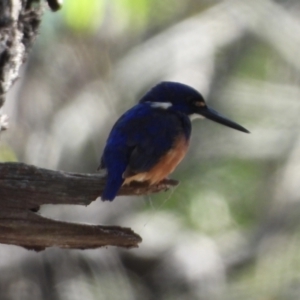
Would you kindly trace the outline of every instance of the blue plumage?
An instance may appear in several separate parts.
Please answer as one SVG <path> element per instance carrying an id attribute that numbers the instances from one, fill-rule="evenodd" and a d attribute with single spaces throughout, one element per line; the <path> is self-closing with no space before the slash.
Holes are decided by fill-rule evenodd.
<path id="1" fill-rule="evenodd" d="M 159 172 L 166 175 L 175 168 L 184 155 L 187 147 L 191 132 L 191 125 L 190 116 L 196 113 L 203 115 L 208 118 L 212 119 L 207 111 L 211 111 L 206 105 L 201 95 L 197 91 L 190 87 L 179 83 L 169 82 L 162 82 L 147 93 L 137 104 L 122 115 L 113 127 L 109 135 L 101 160 L 100 168 L 107 170 L 107 181 L 102 196 L 102 200 L 113 200 L 121 187 L 127 179 L 142 180 L 146 178 L 150 183 L 153 176 L 163 176 Z M 217 122 L 221 123 L 239 130 L 246 131 L 244 128 L 218 115 L 217 116 Z"/>
<path id="2" fill-rule="evenodd" d="M 152 108 L 149 103 L 139 103 L 121 116 L 112 129 L 105 147 L 102 159 L 103 163 L 102 168 L 106 168 L 108 173 L 108 181 L 102 197 L 105 198 L 114 198 L 124 180 L 122 176 L 126 169 L 128 174 L 134 174 L 150 170 L 167 151 L 172 148 L 173 143 L 178 135 L 183 134 L 189 139 L 191 131 L 191 124 L 189 119 L 186 115 L 179 113 L 175 113 L 159 108 Z"/>

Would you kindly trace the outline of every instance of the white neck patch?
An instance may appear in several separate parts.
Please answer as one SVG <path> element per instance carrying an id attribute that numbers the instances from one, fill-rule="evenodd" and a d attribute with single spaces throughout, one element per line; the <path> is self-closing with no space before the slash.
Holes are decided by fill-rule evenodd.
<path id="1" fill-rule="evenodd" d="M 149 102 L 151 106 L 151 107 L 156 108 L 167 109 L 172 106 L 172 103 L 168 102 Z"/>
<path id="2" fill-rule="evenodd" d="M 190 122 L 191 121 L 192 121 L 196 119 L 205 119 L 205 117 L 201 115 L 197 114 L 194 113 L 194 114 L 189 115 Z"/>

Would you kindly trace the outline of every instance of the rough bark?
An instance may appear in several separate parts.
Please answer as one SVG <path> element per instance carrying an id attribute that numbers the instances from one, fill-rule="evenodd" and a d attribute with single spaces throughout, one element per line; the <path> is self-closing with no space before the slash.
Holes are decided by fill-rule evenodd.
<path id="1" fill-rule="evenodd" d="M 42 5 L 36 1 L 30 0 L 1 0 L 0 3 L 0 108 L 4 105 L 6 94 L 17 79 L 20 69 L 26 58 L 37 35 L 42 15 Z M 7 129 L 8 125 L 8 118 L 0 113 L 0 132 Z"/>
<path id="2" fill-rule="evenodd" d="M 97 226 L 60 222 L 45 218 L 36 213 L 42 204 L 65 204 L 88 205 L 101 195 L 106 180 L 104 174 L 82 174 L 48 170 L 20 163 L 1 163 L 0 168 L 0 243 L 13 244 L 32 249 L 40 250 L 52 246 L 56 246 L 64 248 L 93 248 L 110 245 L 125 247 L 136 247 L 142 239 L 130 229 L 116 226 Z M 124 187 L 120 190 L 119 195 L 144 195 L 165 190 L 178 183 L 174 180 L 166 180 L 157 186 L 148 186 L 144 184 L 137 184 Z"/>

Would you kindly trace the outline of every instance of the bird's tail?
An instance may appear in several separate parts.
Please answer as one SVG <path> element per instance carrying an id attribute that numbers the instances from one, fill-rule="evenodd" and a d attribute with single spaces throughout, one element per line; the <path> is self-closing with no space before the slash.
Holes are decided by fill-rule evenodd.
<path id="1" fill-rule="evenodd" d="M 113 201 L 122 185 L 124 181 L 124 179 L 120 176 L 112 178 L 109 177 L 111 176 L 108 176 L 106 184 L 104 188 L 104 190 L 101 197 L 102 201 Z"/>

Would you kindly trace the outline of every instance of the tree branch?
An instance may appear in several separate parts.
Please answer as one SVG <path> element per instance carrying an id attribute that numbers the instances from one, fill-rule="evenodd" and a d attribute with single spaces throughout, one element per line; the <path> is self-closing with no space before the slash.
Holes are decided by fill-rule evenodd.
<path id="1" fill-rule="evenodd" d="M 41 250 L 51 246 L 56 246 L 64 248 L 93 248 L 110 245 L 125 247 L 136 247 L 142 239 L 130 229 L 116 226 L 97 226 L 60 222 L 45 218 L 35 213 L 42 204 L 71 204 L 88 205 L 101 195 L 105 182 L 105 174 L 79 174 L 53 171 L 17 163 L 2 163 L 0 167 L 0 243 L 19 245 L 30 249 Z M 19 71 L 37 35 L 43 10 L 42 2 L 34 0 L 2 0 L 0 4 L 0 108 L 4 105 L 6 94 L 18 77 Z M 168 180 L 156 186 L 148 186 L 144 184 L 134 185 L 122 188 L 119 195 L 142 195 L 167 189 L 177 184 L 177 181 Z M 8 127 L 7 117 L 0 114 L 0 132 Z M 60 6 L 59 0 L 47 0 L 52 10 L 57 10 Z"/>
<path id="2" fill-rule="evenodd" d="M 101 173 L 89 174 L 70 173 L 39 168 L 20 163 L 1 163 L 0 168 L 0 243 L 13 244 L 36 250 L 41 250 L 47 247 L 54 246 L 65 248 L 78 248 L 83 249 L 111 245 L 125 247 L 137 247 L 142 238 L 129 229 L 116 226 L 96 226 L 61 222 L 48 219 L 34 213 L 42 204 L 67 204 L 88 205 L 99 197 L 102 193 L 105 182 L 105 174 Z M 162 191 L 178 184 L 177 180 L 166 180 L 158 185 L 150 186 L 143 184 L 135 184 L 123 187 L 118 195 L 143 195 Z"/>

